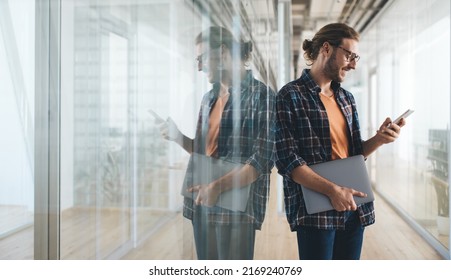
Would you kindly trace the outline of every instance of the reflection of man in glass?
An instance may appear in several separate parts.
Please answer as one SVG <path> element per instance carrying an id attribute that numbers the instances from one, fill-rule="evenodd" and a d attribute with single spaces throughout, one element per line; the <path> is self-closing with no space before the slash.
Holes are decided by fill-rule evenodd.
<path id="1" fill-rule="evenodd" d="M 192 221 L 198 259 L 253 259 L 255 230 L 260 229 L 264 218 L 268 197 L 269 177 L 273 162 L 272 158 L 274 142 L 273 129 L 274 117 L 275 95 L 269 87 L 253 78 L 251 71 L 246 69 L 246 65 L 251 56 L 252 46 L 251 42 L 237 41 L 229 31 L 221 27 L 212 27 L 197 36 L 196 43 L 198 70 L 206 73 L 213 88 L 203 98 L 199 115 L 195 138 L 191 139 L 182 134 L 170 120 L 163 125 L 162 132 L 167 138 L 176 142 L 187 151 L 241 163 L 243 166 L 208 184 L 190 187 L 190 192 L 198 192 L 194 199 L 185 197 L 183 215 Z M 251 184 L 250 195 L 245 212 L 226 210 L 215 205 L 220 194 L 229 190 L 243 187 Z"/>

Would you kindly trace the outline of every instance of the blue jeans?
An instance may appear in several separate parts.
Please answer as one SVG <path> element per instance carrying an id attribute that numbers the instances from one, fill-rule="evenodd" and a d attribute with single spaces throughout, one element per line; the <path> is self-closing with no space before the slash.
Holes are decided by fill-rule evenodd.
<path id="1" fill-rule="evenodd" d="M 345 215 L 345 230 L 326 230 L 303 226 L 300 226 L 297 231 L 297 235 L 299 255 L 299 259 L 304 260 L 359 260 L 362 248 L 364 228 L 361 225 L 358 214 L 357 212 L 347 212 Z"/>
<path id="2" fill-rule="evenodd" d="M 224 225 L 211 223 L 207 221 L 207 210 L 198 208 L 197 211 L 192 220 L 194 236 L 197 256 L 199 260 L 253 260 L 255 237 L 255 229 L 253 224 L 239 223 L 236 222 L 231 224 Z"/>

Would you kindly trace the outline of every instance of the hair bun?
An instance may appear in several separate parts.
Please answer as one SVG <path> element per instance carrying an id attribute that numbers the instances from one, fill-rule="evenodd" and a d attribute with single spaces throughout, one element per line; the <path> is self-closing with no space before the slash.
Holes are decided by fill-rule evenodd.
<path id="1" fill-rule="evenodd" d="M 302 47 L 304 51 L 307 51 L 311 49 L 313 44 L 313 41 L 311 40 L 305 39 L 303 42 Z"/>

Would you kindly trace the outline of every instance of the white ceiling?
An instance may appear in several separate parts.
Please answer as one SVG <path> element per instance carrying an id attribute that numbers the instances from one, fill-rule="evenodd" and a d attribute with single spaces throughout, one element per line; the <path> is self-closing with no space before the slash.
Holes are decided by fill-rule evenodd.
<path id="1" fill-rule="evenodd" d="M 333 22 L 344 22 L 354 27 L 357 31 L 362 32 L 372 20 L 387 4 L 395 0 L 291 0 L 291 35 L 292 63 L 295 67 L 294 75 L 297 76 L 297 68 L 301 44 L 304 39 L 312 37 L 320 27 Z M 277 51 L 279 40 L 279 36 L 272 36 L 278 32 L 278 2 L 290 2 L 290 0 L 185 0 L 185 3 L 190 3 L 195 6 L 194 10 L 203 11 L 202 13 L 212 15 L 211 19 L 214 23 L 228 27 L 235 21 L 234 16 L 237 12 L 241 15 L 240 19 L 243 26 L 241 31 L 256 42 L 254 46 L 256 51 L 264 55 L 271 65 L 277 65 L 278 61 Z M 275 83 L 275 73 L 269 73 L 271 83 Z M 266 61 L 260 61 L 260 66 L 265 65 Z"/>
<path id="2" fill-rule="evenodd" d="M 299 55 L 299 50 L 303 39 L 312 37 L 315 32 L 321 27 L 329 23 L 336 22 L 344 22 L 355 28 L 357 31 L 362 32 L 371 21 L 381 10 L 384 6 L 392 0 L 291 0 L 292 8 L 293 37 L 292 41 L 293 58 L 296 62 Z M 274 3 L 277 4 L 278 0 L 274 0 Z"/>

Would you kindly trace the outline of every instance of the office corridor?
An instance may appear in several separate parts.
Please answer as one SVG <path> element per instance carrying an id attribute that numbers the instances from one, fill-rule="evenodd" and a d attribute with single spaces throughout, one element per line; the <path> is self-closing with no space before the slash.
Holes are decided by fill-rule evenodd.
<path id="1" fill-rule="evenodd" d="M 303 71 L 312 67 L 304 55 L 303 43 L 309 44 L 319 30 L 328 23 L 346 23 L 361 35 L 355 48 L 350 50 L 337 42 L 327 63 L 348 63 L 340 87 L 353 94 L 361 139 L 371 139 L 387 117 L 394 119 L 408 109 L 414 110 L 398 140 L 373 152 L 366 162 L 372 184 L 377 192 L 375 224 L 366 228 L 362 259 L 407 260 L 451 259 L 450 217 L 451 155 L 451 103 L 450 76 L 451 0 L 172 0 L 0 0 L 0 73 L 2 93 L 0 125 L 3 135 L 0 145 L 0 260 L 41 260 L 196 259 L 191 222 L 182 217 L 183 197 L 180 193 L 191 154 L 175 141 L 168 141 L 162 133 L 160 118 L 176 130 L 188 138 L 198 138 L 199 116 L 209 116 L 202 103 L 220 82 L 218 78 L 211 79 L 210 74 L 219 77 L 230 76 L 229 94 L 238 95 L 245 84 L 236 70 L 245 70 L 268 87 L 261 92 L 278 92 L 289 82 L 299 78 Z M 270 203 L 262 230 L 257 232 L 255 259 L 298 259 L 296 237 L 289 229 L 280 199 L 282 183 L 271 187 Z M 235 39 L 237 47 L 222 47 L 233 51 L 225 57 L 216 45 L 204 50 L 205 44 L 196 44 L 196 37 L 215 26 L 229 30 Z M 248 133 L 266 126 L 234 112 L 225 131 Z M 243 153 L 244 141 L 221 134 L 231 155 Z M 244 47 L 246 61 L 230 60 L 238 52 L 238 45 Z M 240 103 L 240 110 L 255 116 L 270 110 L 245 109 Z M 240 156 L 240 163 L 259 159 L 254 156 Z M 270 139 L 265 136 L 247 137 L 248 141 Z M 218 63 L 209 73 L 206 63 Z M 227 108 L 238 108 L 237 104 L 227 101 Z"/>

